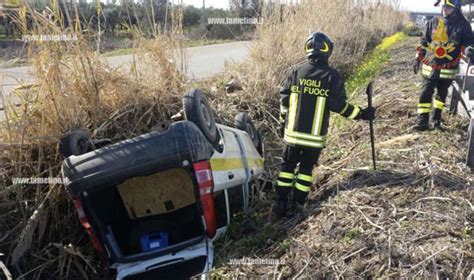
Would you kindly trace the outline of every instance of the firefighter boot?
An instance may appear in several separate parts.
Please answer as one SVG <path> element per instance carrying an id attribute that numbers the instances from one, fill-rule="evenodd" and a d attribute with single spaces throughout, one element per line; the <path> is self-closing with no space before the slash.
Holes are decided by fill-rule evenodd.
<path id="1" fill-rule="evenodd" d="M 442 114 L 442 110 L 438 109 L 435 109 L 432 116 L 432 121 L 434 125 L 434 129 L 438 129 L 441 130 L 443 129 L 441 125 L 442 121 L 441 114 Z"/>
<path id="2" fill-rule="evenodd" d="M 271 216 L 269 220 L 273 222 L 282 219 L 287 214 L 288 202 L 288 196 L 291 189 L 292 188 L 284 187 L 277 187 L 277 198 L 273 206 Z"/>
<path id="3" fill-rule="evenodd" d="M 429 130 L 429 113 L 422 113 L 418 115 L 415 125 L 413 127 L 414 130 L 419 131 L 424 131 Z"/>
<path id="4" fill-rule="evenodd" d="M 307 196 L 308 196 L 308 192 L 305 192 L 295 188 L 294 191 L 293 196 L 292 207 L 292 214 L 296 214 L 294 215 L 300 214 L 304 214 L 305 212 L 305 208 L 304 208 Z"/>

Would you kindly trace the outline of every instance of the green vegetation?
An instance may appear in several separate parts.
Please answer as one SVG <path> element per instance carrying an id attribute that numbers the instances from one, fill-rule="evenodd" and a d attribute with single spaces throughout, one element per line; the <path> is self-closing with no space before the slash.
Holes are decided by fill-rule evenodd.
<path id="1" fill-rule="evenodd" d="M 358 66 L 354 72 L 346 82 L 346 90 L 349 98 L 353 98 L 357 91 L 362 88 L 365 88 L 370 81 L 372 81 L 390 59 L 390 50 L 396 43 L 400 42 L 406 38 L 406 34 L 399 32 L 389 37 L 385 38 L 367 58 Z"/>
<path id="2" fill-rule="evenodd" d="M 181 11 L 182 23 L 185 30 L 193 32 L 193 39 L 203 38 L 220 39 L 230 39 L 241 35 L 245 32 L 256 30 L 254 25 L 231 25 L 227 26 L 207 24 L 207 18 L 213 18 L 240 17 L 244 18 L 259 17 L 261 12 L 261 4 L 259 0 L 232 2 L 229 10 L 217 9 L 212 7 L 198 8 L 191 6 L 182 7 L 167 0 L 121 1 L 100 1 L 100 7 L 96 1 L 73 1 L 69 0 L 61 1 L 42 1 L 28 0 L 26 1 L 12 1 L 16 4 L 8 10 L 3 11 L 7 17 L 0 17 L 0 36 L 5 35 L 6 38 L 21 38 L 21 31 L 22 27 L 17 21 L 21 14 L 21 5 L 26 5 L 49 20 L 59 22 L 66 27 L 72 27 L 76 29 L 80 25 L 82 29 L 94 32 L 100 31 L 102 36 L 118 36 L 122 33 L 134 30 L 139 30 L 147 36 L 156 36 L 157 33 L 169 31 L 172 24 L 172 12 Z M 32 25 L 32 14 L 27 14 L 27 25 Z M 75 15 L 77 10 L 79 14 L 77 18 Z"/>
<path id="3" fill-rule="evenodd" d="M 410 23 L 406 25 L 403 31 L 407 36 L 419 37 L 423 35 L 423 33 L 422 29 L 413 23 Z"/>
<path id="4" fill-rule="evenodd" d="M 123 48 L 121 49 L 116 49 L 105 53 L 103 54 L 107 57 L 119 56 L 124 55 L 128 55 L 133 53 L 133 49 L 131 48 Z"/>
<path id="5" fill-rule="evenodd" d="M 359 229 L 355 228 L 357 229 L 351 229 L 346 232 L 345 238 L 348 240 L 353 240 L 360 236 L 362 233 Z"/>
<path id="6" fill-rule="evenodd" d="M 353 72 L 346 81 L 346 92 L 349 100 L 353 100 L 360 96 L 360 92 L 364 91 L 363 102 L 359 103 L 361 106 L 366 104 L 365 90 L 367 86 L 380 72 L 387 64 L 390 60 L 391 55 L 390 50 L 399 42 L 406 40 L 407 36 L 403 32 L 399 32 L 382 40 L 380 44 L 369 54 L 366 57 L 358 67 Z M 341 117 L 332 118 L 332 126 L 335 128 L 340 129 L 352 123 L 352 121 Z M 331 151 L 330 150 L 331 156 L 337 157 L 340 152 L 335 150 Z M 330 134 L 329 138 L 332 139 L 334 136 Z"/>

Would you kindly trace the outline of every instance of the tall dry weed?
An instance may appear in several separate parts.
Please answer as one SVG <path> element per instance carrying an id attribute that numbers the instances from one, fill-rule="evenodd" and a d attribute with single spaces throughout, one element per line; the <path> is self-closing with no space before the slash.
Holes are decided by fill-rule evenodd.
<path id="1" fill-rule="evenodd" d="M 277 120 L 271 116 L 278 116 L 278 91 L 291 66 L 306 60 L 303 49 L 304 43 L 309 34 L 315 31 L 324 31 L 334 40 L 335 48 L 330 64 L 347 75 L 381 39 L 401 28 L 406 15 L 396 10 L 399 0 L 372 1 L 368 0 L 306 0 L 297 5 L 287 5 L 285 1 L 278 1 L 263 7 L 263 23 L 257 27 L 257 38 L 250 50 L 250 57 L 249 62 L 229 68 L 227 75 L 235 77 L 242 81 L 244 90 L 239 101 L 241 106 L 233 106 L 239 109 L 252 110 L 253 116 L 261 120 L 265 114 L 269 122 Z M 217 96 L 216 104 L 221 104 L 227 98 L 221 94 Z"/>
<path id="2" fill-rule="evenodd" d="M 55 1 L 50 8 L 53 14 L 50 19 L 27 7 L 23 7 L 16 20 L 21 23 L 23 35 L 33 38 L 66 38 L 68 41 L 32 41 L 29 47 L 29 57 L 36 80 L 33 84 L 22 86 L 10 94 L 5 103 L 5 120 L 0 123 L 0 151 L 2 174 L 0 194 L 0 251 L 7 256 L 6 261 L 18 278 L 78 279 L 95 273 L 96 262 L 92 263 L 89 257 L 84 257 L 92 254 L 88 241 L 77 222 L 74 212 L 61 185 L 14 185 L 12 177 L 58 177 L 61 161 L 58 151 L 58 141 L 62 134 L 76 128 L 85 128 L 95 137 L 109 137 L 116 141 L 150 131 L 151 127 L 164 120 L 168 119 L 181 108 L 180 102 L 183 91 L 186 58 L 183 47 L 182 9 L 172 10 L 172 28 L 165 33 L 158 30 L 151 36 L 142 36 L 140 30 L 132 30 L 136 38 L 132 65 L 121 67 L 111 67 L 105 58 L 95 51 L 95 47 L 90 40 L 94 35 L 79 25 L 80 11 L 75 15 L 76 23 L 67 27 Z"/>

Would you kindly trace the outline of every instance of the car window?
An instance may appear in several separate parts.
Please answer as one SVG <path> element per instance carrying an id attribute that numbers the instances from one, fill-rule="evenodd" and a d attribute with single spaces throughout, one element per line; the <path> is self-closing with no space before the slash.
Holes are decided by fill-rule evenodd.
<path id="1" fill-rule="evenodd" d="M 227 210 L 225 196 L 224 190 L 220 190 L 222 191 L 215 192 L 214 195 L 215 206 L 216 212 L 216 216 L 217 228 L 220 228 L 226 226 L 227 222 Z"/>
<path id="2" fill-rule="evenodd" d="M 235 187 L 227 189 L 229 198 L 230 216 L 232 222 L 234 215 L 238 213 L 243 211 L 243 205 L 244 207 L 243 200 L 243 187 L 244 186 L 240 185 Z"/>

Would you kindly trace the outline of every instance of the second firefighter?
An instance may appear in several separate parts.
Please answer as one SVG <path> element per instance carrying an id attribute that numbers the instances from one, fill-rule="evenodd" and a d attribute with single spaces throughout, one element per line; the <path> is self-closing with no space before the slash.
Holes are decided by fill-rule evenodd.
<path id="1" fill-rule="evenodd" d="M 436 18 L 428 22 L 421 44 L 418 48 L 417 58 L 415 68 L 415 74 L 421 65 L 421 73 L 423 77 L 422 85 L 422 89 L 417 107 L 418 117 L 414 129 L 418 131 L 430 130 L 429 120 L 432 112 L 431 118 L 435 129 L 441 128 L 442 121 L 441 117 L 445 104 L 449 88 L 456 76 L 459 64 L 463 54 L 463 49 L 466 48 L 466 54 L 472 57 L 473 49 L 469 47 L 474 43 L 474 39 L 470 24 L 462 14 L 460 0 L 442 0 L 442 17 Z M 438 94 L 433 98 L 435 88 Z"/>

